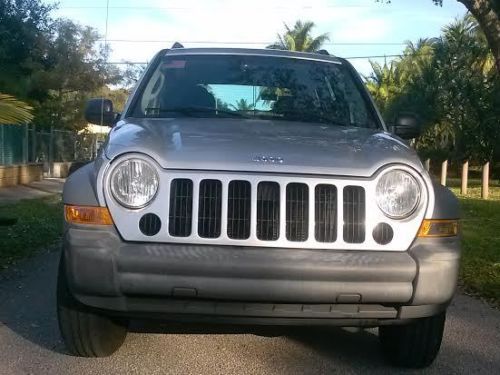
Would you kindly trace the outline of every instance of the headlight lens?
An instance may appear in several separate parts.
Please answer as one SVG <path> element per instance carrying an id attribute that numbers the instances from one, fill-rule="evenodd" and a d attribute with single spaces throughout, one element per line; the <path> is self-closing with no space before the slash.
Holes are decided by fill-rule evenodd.
<path id="1" fill-rule="evenodd" d="M 419 202 L 421 193 L 419 184 L 411 174 L 402 170 L 394 170 L 384 174 L 378 181 L 376 189 L 376 198 L 378 206 L 388 217 L 399 219 L 407 217 L 415 210 Z"/>
<path id="2" fill-rule="evenodd" d="M 113 171 L 111 177 L 111 191 L 114 198 L 122 205 L 129 208 L 140 208 L 145 206 L 153 199 L 157 192 L 159 183 L 158 175 L 155 168 L 149 163 L 140 159 L 129 159 L 120 163 Z"/>

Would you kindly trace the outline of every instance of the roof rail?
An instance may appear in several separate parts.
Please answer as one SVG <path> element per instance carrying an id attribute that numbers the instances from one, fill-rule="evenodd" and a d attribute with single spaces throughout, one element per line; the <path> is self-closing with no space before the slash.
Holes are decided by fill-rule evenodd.
<path id="1" fill-rule="evenodd" d="M 184 47 L 181 43 L 177 42 L 176 42 L 172 45 L 171 49 L 173 49 L 184 48 Z"/>
<path id="2" fill-rule="evenodd" d="M 315 52 L 318 54 L 326 55 L 330 55 L 328 51 L 324 49 L 322 49 Z"/>

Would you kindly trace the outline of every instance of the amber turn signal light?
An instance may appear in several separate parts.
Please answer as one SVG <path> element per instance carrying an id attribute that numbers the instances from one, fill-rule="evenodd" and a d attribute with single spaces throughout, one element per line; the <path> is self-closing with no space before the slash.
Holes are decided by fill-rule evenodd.
<path id="1" fill-rule="evenodd" d="M 66 205 L 64 206 L 65 212 L 65 218 L 67 222 L 72 223 L 80 224 L 101 225 L 113 225 L 113 221 L 110 214 L 109 210 L 105 207 L 84 206 Z"/>
<path id="2" fill-rule="evenodd" d="M 418 233 L 418 237 L 450 237 L 458 235 L 459 227 L 459 220 L 434 220 L 423 220 Z"/>

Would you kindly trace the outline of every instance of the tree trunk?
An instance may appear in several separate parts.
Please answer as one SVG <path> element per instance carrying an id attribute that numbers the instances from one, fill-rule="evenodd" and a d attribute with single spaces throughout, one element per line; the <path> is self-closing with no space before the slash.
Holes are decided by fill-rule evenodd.
<path id="1" fill-rule="evenodd" d="M 499 5 L 494 5 L 495 0 L 456 0 L 461 2 L 476 19 L 484 33 L 496 62 L 496 70 L 500 75 L 500 22 Z"/>

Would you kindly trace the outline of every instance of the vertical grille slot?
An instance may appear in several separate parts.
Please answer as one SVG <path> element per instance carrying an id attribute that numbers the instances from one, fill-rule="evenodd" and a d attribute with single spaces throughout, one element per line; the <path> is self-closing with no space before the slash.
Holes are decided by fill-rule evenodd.
<path id="1" fill-rule="evenodd" d="M 289 183 L 286 188 L 286 238 L 290 241 L 302 242 L 307 240 L 308 236 L 309 212 L 308 207 L 309 209 L 309 190 L 307 184 L 297 183 Z"/>
<path id="2" fill-rule="evenodd" d="M 257 190 L 257 238 L 260 240 L 271 241 L 279 239 L 279 228 L 280 222 L 279 218 L 280 210 L 280 187 L 278 183 L 274 182 L 259 182 Z"/>
<path id="3" fill-rule="evenodd" d="M 193 191 L 193 182 L 188 179 L 175 179 L 171 182 L 170 195 L 169 224 L 169 231 L 170 235 L 180 237 L 187 237 L 191 235 L 192 217 Z"/>
<path id="4" fill-rule="evenodd" d="M 333 185 L 321 184 L 316 186 L 315 191 L 315 237 L 318 242 L 330 243 L 336 241 L 337 237 L 337 188 Z"/>
<path id="5" fill-rule="evenodd" d="M 346 186 L 343 191 L 343 216 L 344 220 L 343 233 L 344 241 L 348 243 L 362 243 L 365 239 L 365 212 L 366 208 L 364 188 L 357 186 Z"/>
<path id="6" fill-rule="evenodd" d="M 247 181 L 242 181 L 237 180 L 229 182 L 228 193 L 228 204 L 227 231 L 228 237 L 232 239 L 248 239 L 250 235 L 251 205 L 251 184 Z"/>
<path id="7" fill-rule="evenodd" d="M 222 193 L 222 185 L 220 181 L 207 179 L 200 182 L 199 191 L 199 201 L 198 224 L 198 236 L 205 238 L 218 238 L 221 233 L 221 215 Z"/>

